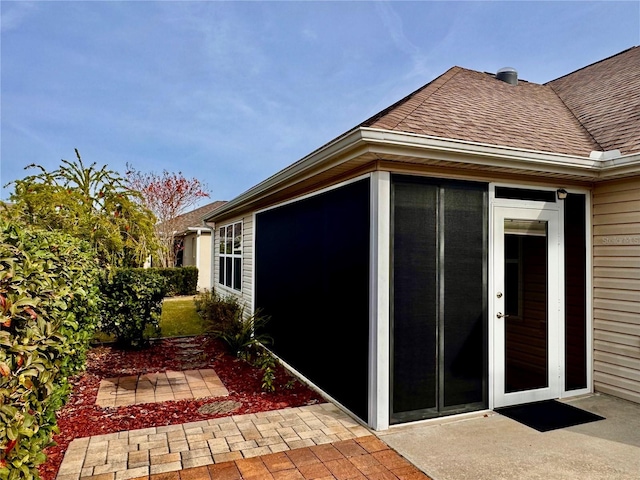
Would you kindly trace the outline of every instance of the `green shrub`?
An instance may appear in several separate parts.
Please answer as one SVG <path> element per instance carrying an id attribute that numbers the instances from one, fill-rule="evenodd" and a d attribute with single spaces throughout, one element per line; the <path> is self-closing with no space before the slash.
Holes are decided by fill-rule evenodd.
<path id="1" fill-rule="evenodd" d="M 166 279 L 166 295 L 170 296 L 185 295 L 195 295 L 197 292 L 198 270 L 196 266 L 186 266 L 184 267 L 160 268 L 152 268 L 151 270 L 157 273 Z"/>
<path id="2" fill-rule="evenodd" d="M 231 327 L 238 313 L 242 312 L 242 308 L 235 296 L 221 296 L 213 290 L 204 289 L 205 291 L 198 294 L 195 298 L 196 310 L 206 323 L 208 332 L 221 331 L 226 330 Z"/>
<path id="3" fill-rule="evenodd" d="M 46 459 L 43 449 L 50 444 L 53 433 L 57 432 L 55 412 L 66 402 L 70 389 L 66 378 L 84 368 L 86 350 L 98 320 L 99 303 L 98 278 L 100 274 L 95 251 L 86 243 L 61 233 L 32 230 L 0 220 L 0 480 L 38 478 L 37 466 Z"/>
<path id="4" fill-rule="evenodd" d="M 222 339 L 227 345 L 231 353 L 238 357 L 250 360 L 252 355 L 256 353 L 256 348 L 262 345 L 266 345 L 272 343 L 272 338 L 266 334 L 262 333 L 264 325 L 268 322 L 269 318 L 261 316 L 256 312 L 245 319 L 241 308 L 235 315 L 231 323 L 225 326 L 224 329 L 211 332 L 214 336 Z"/>
<path id="5" fill-rule="evenodd" d="M 125 269 L 117 269 L 112 278 L 104 279 L 101 286 L 104 301 L 101 315 L 100 328 L 104 333 L 116 335 L 118 346 L 125 348 L 142 348 L 148 345 L 148 337 L 145 330 L 149 325 L 158 331 L 162 308 L 162 303 L 165 293 L 165 279 L 152 269 Z"/>
<path id="6" fill-rule="evenodd" d="M 188 266 L 180 268 L 182 275 L 182 289 L 180 292 L 181 295 L 194 295 L 197 293 L 198 273 L 198 268 L 194 266 Z"/>

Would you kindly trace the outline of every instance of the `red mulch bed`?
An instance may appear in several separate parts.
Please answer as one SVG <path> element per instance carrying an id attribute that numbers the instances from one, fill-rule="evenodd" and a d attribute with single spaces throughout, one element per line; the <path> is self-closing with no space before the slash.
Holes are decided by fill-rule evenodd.
<path id="1" fill-rule="evenodd" d="M 259 369 L 226 353 L 224 346 L 219 340 L 204 337 L 196 337 L 197 349 L 202 351 L 185 360 L 185 355 L 180 355 L 180 339 L 164 339 L 156 341 L 150 348 L 140 351 L 122 351 L 109 346 L 103 346 L 91 349 L 88 354 L 87 370 L 83 375 L 70 379 L 73 389 L 69 402 L 57 415 L 60 433 L 53 438 L 57 445 L 46 448 L 47 461 L 39 467 L 42 480 L 54 480 L 69 443 L 76 438 L 150 427 L 184 423 L 225 416 L 259 412 L 306 405 L 324 401 L 319 395 L 298 381 L 291 381 L 293 377 L 281 366 L 277 367 L 275 380 L 276 390 L 273 394 L 261 392 L 262 373 Z M 213 367 L 229 392 L 229 396 L 194 400 L 184 400 L 105 408 L 95 405 L 100 379 L 171 370 L 177 371 Z M 222 400 L 232 400 L 242 403 L 241 407 L 231 413 L 221 414 L 202 414 L 197 411 L 202 405 Z"/>

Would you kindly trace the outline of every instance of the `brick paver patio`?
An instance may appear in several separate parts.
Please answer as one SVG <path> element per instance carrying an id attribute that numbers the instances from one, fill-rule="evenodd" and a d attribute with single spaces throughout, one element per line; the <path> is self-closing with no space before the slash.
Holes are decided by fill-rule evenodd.
<path id="1" fill-rule="evenodd" d="M 117 407 L 136 404 L 198 398 L 227 396 L 228 392 L 213 369 L 204 369 L 200 370 L 172 371 L 105 379 L 101 380 L 99 390 L 97 395 L 96 404 L 102 407 Z"/>
<path id="2" fill-rule="evenodd" d="M 300 407 L 243 415 L 237 415 L 177 425 L 162 426 L 75 439 L 70 443 L 55 480 L 353 480 L 430 480 L 427 476 L 333 404 L 324 403 Z M 101 380 L 96 403 L 101 406 L 117 406 L 191 398 L 227 396 L 228 392 L 213 369 L 158 373 Z"/>
<path id="3" fill-rule="evenodd" d="M 249 458 L 302 448 L 370 436 L 371 432 L 331 403 L 313 405 L 245 415 L 238 415 L 184 424 L 149 428 L 76 439 L 71 442 L 66 453 L 58 474 L 57 480 L 76 480 L 83 478 L 98 480 L 123 480 Z"/>
<path id="4" fill-rule="evenodd" d="M 427 476 L 374 436 L 370 435 L 336 443 L 303 448 L 257 457 L 188 469 L 177 472 L 138 477 L 134 480 L 312 480 L 430 480 Z"/>

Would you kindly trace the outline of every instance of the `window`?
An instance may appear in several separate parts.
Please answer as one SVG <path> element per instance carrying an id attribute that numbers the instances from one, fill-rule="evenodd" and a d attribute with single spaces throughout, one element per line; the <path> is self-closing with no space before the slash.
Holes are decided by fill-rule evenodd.
<path id="1" fill-rule="evenodd" d="M 242 221 L 219 228 L 219 235 L 220 240 L 219 249 L 219 284 L 241 291 L 242 269 Z"/>

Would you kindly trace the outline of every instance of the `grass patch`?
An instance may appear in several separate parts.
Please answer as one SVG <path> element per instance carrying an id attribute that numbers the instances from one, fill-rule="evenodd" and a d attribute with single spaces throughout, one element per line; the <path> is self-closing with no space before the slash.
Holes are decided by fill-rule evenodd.
<path id="1" fill-rule="evenodd" d="M 206 323 L 197 313 L 193 297 L 172 297 L 164 298 L 160 323 L 161 331 L 159 335 L 150 327 L 148 327 L 147 334 L 151 337 L 155 337 L 159 336 L 163 338 L 193 335 L 199 335 L 206 332 Z M 103 343 L 115 341 L 115 337 L 101 332 L 97 332 L 94 336 L 94 341 Z"/>
<path id="2" fill-rule="evenodd" d="M 170 337 L 190 335 L 197 335 L 205 333 L 206 329 L 206 323 L 197 313 L 193 297 L 189 297 L 164 299 L 160 324 L 162 337 Z"/>

